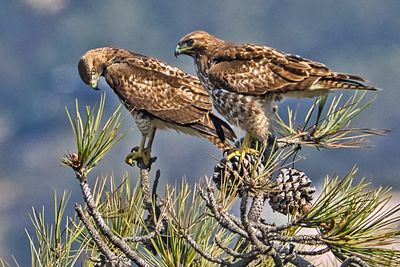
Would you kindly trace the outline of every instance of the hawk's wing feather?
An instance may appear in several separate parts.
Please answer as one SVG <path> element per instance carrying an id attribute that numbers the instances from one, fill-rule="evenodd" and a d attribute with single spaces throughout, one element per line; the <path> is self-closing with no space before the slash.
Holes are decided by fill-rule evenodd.
<path id="1" fill-rule="evenodd" d="M 113 63 L 120 63 L 124 62 L 130 65 L 139 67 L 143 70 L 153 71 L 154 70 L 161 74 L 165 74 L 167 76 L 173 76 L 183 78 L 191 77 L 192 76 L 187 74 L 178 68 L 172 66 L 160 60 L 150 57 L 122 49 L 119 49 L 120 52 L 116 53 L 115 57 L 112 60 Z"/>
<path id="2" fill-rule="evenodd" d="M 258 45 L 253 45 L 249 44 L 239 45 L 228 43 L 218 49 L 212 57 L 210 61 L 210 66 L 208 74 L 209 79 L 213 86 L 226 89 L 235 92 L 254 94 L 264 94 L 270 92 L 278 92 L 292 89 L 291 86 L 296 84 L 296 89 L 301 89 L 300 86 L 308 87 L 315 83 L 321 77 L 326 77 L 334 74 L 323 64 L 306 59 L 293 55 L 289 55 L 272 48 Z"/>
<path id="3" fill-rule="evenodd" d="M 106 80 L 123 101 L 128 108 L 134 108 L 139 110 L 143 110 L 156 117 L 167 122 L 178 124 L 182 124 L 194 123 L 203 119 L 208 114 L 212 107 L 209 97 L 196 78 L 188 79 L 182 79 L 172 75 L 167 75 L 165 71 L 159 71 L 160 67 L 153 62 L 149 70 L 145 68 L 151 65 L 141 65 L 143 62 L 130 58 L 116 63 L 109 66 L 105 72 L 105 76 Z"/>
<path id="4" fill-rule="evenodd" d="M 120 63 L 129 65 L 133 71 L 139 70 L 143 73 L 143 76 L 146 76 L 148 70 L 151 73 L 156 73 L 160 75 L 160 76 L 165 75 L 162 80 L 168 83 L 172 86 L 183 86 L 182 89 L 188 90 L 187 94 L 194 94 L 195 100 L 198 101 L 197 105 L 204 105 L 204 109 L 209 109 L 210 105 L 209 95 L 202 86 L 200 81 L 195 77 L 184 72 L 178 68 L 172 66 L 160 60 L 150 57 L 129 51 L 125 49 L 117 49 L 117 50 L 114 56 L 111 60 L 114 64 Z"/>

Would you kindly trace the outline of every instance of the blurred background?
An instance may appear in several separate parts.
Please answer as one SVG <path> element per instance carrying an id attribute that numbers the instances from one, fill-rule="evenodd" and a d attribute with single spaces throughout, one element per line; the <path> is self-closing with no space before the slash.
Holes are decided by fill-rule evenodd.
<path id="1" fill-rule="evenodd" d="M 23 267 L 29 264 L 29 243 L 23 228 L 32 231 L 29 216 L 32 207 L 39 208 L 45 206 L 51 219 L 53 191 L 68 190 L 72 193 L 70 207 L 75 202 L 82 202 L 78 184 L 71 170 L 61 166 L 60 160 L 65 152 L 75 150 L 73 136 L 65 112 L 65 106 L 73 110 L 76 97 L 82 105 L 96 105 L 101 95 L 82 83 L 77 73 L 77 62 L 84 52 L 94 47 L 111 46 L 127 48 L 139 53 L 159 58 L 194 74 L 193 61 L 187 57 L 174 58 L 173 51 L 178 40 L 185 34 L 194 30 L 203 29 L 230 41 L 260 43 L 325 63 L 334 70 L 358 74 L 367 77 L 372 84 L 384 89 L 376 95 L 369 94 L 377 100 L 353 122 L 355 126 L 388 129 L 392 132 L 384 137 L 375 137 L 371 141 L 372 148 L 356 150 L 327 150 L 303 149 L 301 153 L 309 159 L 297 164 L 318 186 L 326 174 L 345 175 L 355 164 L 360 168 L 359 176 L 365 176 L 375 185 L 384 185 L 400 189 L 399 160 L 400 90 L 398 81 L 400 74 L 400 1 L 345 0 L 329 1 L 263 1 L 217 0 L 190 1 L 184 0 L 166 1 L 144 0 L 84 1 L 58 0 L 17 0 L 2 2 L 0 10 L 0 238 L 0 257 L 10 260 L 13 254 Z M 172 132 L 158 132 L 153 148 L 158 160 L 153 169 L 160 168 L 163 182 L 173 182 L 185 176 L 194 184 L 200 177 L 211 174 L 215 161 L 222 154 L 206 141 Z M 114 174 L 118 177 L 127 172 L 136 180 L 137 170 L 126 165 L 124 159 L 129 150 L 139 142 L 139 135 L 129 114 L 124 111 L 123 122 L 127 135 L 110 153 L 91 176 Z M 120 102 L 103 81 L 99 86 L 107 95 L 105 115 L 109 115 Z M 296 109 L 299 100 L 287 100 L 280 104 L 280 110 L 284 112 L 286 104 Z M 303 108 L 310 104 L 312 100 L 301 100 Z M 73 215 L 72 207 L 67 214 Z"/>

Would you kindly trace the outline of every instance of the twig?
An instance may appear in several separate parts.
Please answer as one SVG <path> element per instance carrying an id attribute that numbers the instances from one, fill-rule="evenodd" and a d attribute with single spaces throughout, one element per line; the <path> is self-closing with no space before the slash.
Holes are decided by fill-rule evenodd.
<path id="1" fill-rule="evenodd" d="M 123 238 L 124 241 L 131 242 L 143 242 L 148 241 L 152 239 L 156 236 L 156 232 L 154 231 L 152 232 L 151 232 L 147 235 L 136 237 L 127 237 Z"/>
<path id="2" fill-rule="evenodd" d="M 140 168 L 140 184 L 143 194 L 143 201 L 146 208 L 147 209 L 149 209 L 149 205 L 151 210 L 152 199 L 152 196 L 150 190 L 150 185 L 149 172 L 148 170 L 144 168 Z"/>
<path id="3" fill-rule="evenodd" d="M 202 250 L 199 244 L 182 230 L 178 230 L 179 234 L 184 238 L 193 249 L 203 257 L 209 261 L 211 262 L 230 266 L 231 264 L 231 262 L 225 260 L 220 258 L 214 257 L 210 254 Z"/>
<path id="4" fill-rule="evenodd" d="M 232 214 L 222 211 L 220 211 L 220 214 L 225 217 L 229 218 L 232 222 L 236 224 L 238 227 L 243 228 L 243 227 L 239 218 Z"/>
<path id="5" fill-rule="evenodd" d="M 161 206 L 163 206 L 156 201 L 158 201 L 158 197 L 156 192 L 157 190 L 158 183 L 160 176 L 160 170 L 157 170 L 154 184 L 151 193 L 150 192 L 150 185 L 149 170 L 144 168 L 140 168 L 140 182 L 141 188 L 143 191 L 143 196 L 144 200 L 143 200 L 145 208 L 149 213 L 147 220 L 152 219 L 156 220 L 160 219 L 161 211 Z M 154 220 L 153 225 L 155 227 L 155 221 Z M 153 206 L 153 202 L 154 204 L 154 209 Z"/>
<path id="6" fill-rule="evenodd" d="M 294 265 L 298 267 L 317 267 L 305 259 L 297 255 L 292 255 L 294 256 L 288 257 L 287 262 L 289 262 Z"/>
<path id="7" fill-rule="evenodd" d="M 234 258 L 238 258 L 242 259 L 232 264 L 231 266 L 241 267 L 242 266 L 246 266 L 251 262 L 255 260 L 256 260 L 257 256 L 265 253 L 268 251 L 265 251 L 253 250 L 247 253 L 241 253 L 237 252 L 230 248 L 225 246 L 216 238 L 215 241 L 217 245 L 227 253 L 234 257 Z M 270 250 L 269 247 L 268 250 Z"/>
<path id="8" fill-rule="evenodd" d="M 253 197 L 252 205 L 251 205 L 248 216 L 250 222 L 259 222 L 261 216 L 264 208 L 265 197 L 263 193 L 260 193 Z"/>
<path id="9" fill-rule="evenodd" d="M 111 243 L 122 251 L 127 257 L 138 265 L 138 266 L 145 267 L 149 266 L 144 260 L 140 258 L 138 254 L 131 249 L 128 244 L 114 235 L 109 227 L 105 222 L 101 215 L 97 209 L 93 199 L 93 194 L 92 196 L 91 190 L 87 183 L 86 179 L 79 179 L 82 192 L 90 213 L 96 224 L 99 228 L 102 233 L 109 239 Z"/>
<path id="10" fill-rule="evenodd" d="M 248 238 L 253 246 L 254 246 L 256 251 L 262 251 L 263 254 L 266 254 L 272 256 L 273 260 L 274 260 L 275 266 L 279 267 L 283 266 L 282 261 L 278 254 L 273 250 L 271 246 L 267 245 L 259 240 L 257 236 L 256 229 L 252 227 L 249 221 L 247 208 L 248 198 L 248 193 L 246 189 L 242 188 L 241 192 L 242 198 L 240 205 L 240 212 L 241 222 L 244 228 L 247 233 L 249 238 Z M 269 243 L 269 240 L 266 240 L 266 243 Z M 255 257 L 253 260 L 257 259 Z"/>
<path id="11" fill-rule="evenodd" d="M 271 234 L 269 233 L 279 232 L 283 231 L 295 226 L 307 226 L 303 224 L 299 224 L 296 222 L 289 222 L 289 223 L 277 226 L 273 224 L 269 224 L 262 221 L 264 220 L 260 219 L 259 222 L 250 221 L 251 226 L 263 231 L 265 236 Z M 223 212 L 224 211 L 219 211 L 222 215 L 227 217 L 231 220 L 239 227 L 243 227 L 239 218 L 232 214 Z"/>
<path id="12" fill-rule="evenodd" d="M 144 168 L 140 168 L 140 185 L 143 192 L 144 204 L 144 209 L 148 211 L 147 216 L 145 220 L 146 226 L 150 233 L 142 237 L 133 237 L 128 240 L 131 242 L 137 242 L 142 241 L 146 248 L 154 253 L 156 252 L 152 242 L 149 241 L 154 238 L 155 238 L 156 234 L 160 234 L 166 229 L 168 222 L 165 213 L 165 206 L 163 211 L 162 208 L 163 204 L 158 202 L 157 189 L 158 183 L 160 176 L 160 170 L 157 170 L 155 179 L 151 193 L 150 190 L 150 186 L 149 169 Z"/>
<path id="13" fill-rule="evenodd" d="M 157 190 L 160 177 L 160 170 L 159 168 L 156 172 L 156 173 L 153 185 L 152 192 L 152 196 L 156 196 L 157 194 Z"/>
<path id="14" fill-rule="evenodd" d="M 272 253 L 272 257 L 275 265 L 275 267 L 281 267 L 283 266 L 283 262 L 281 257 L 280 257 L 278 252 L 274 249 Z"/>
<path id="15" fill-rule="evenodd" d="M 241 190 L 242 196 L 242 198 L 240 206 L 240 215 L 242 224 L 249 237 L 250 241 L 258 250 L 267 251 L 268 249 L 257 237 L 257 235 L 254 228 L 252 227 L 251 226 L 248 217 L 247 207 L 248 199 L 248 193 L 246 189 L 242 189 L 244 190 Z"/>
<path id="16" fill-rule="evenodd" d="M 344 260 L 340 266 L 341 267 L 347 267 L 351 265 L 349 264 L 356 264 L 361 267 L 368 267 L 368 266 L 364 261 L 357 257 L 354 256 L 347 258 L 345 261 Z"/>
<path id="17" fill-rule="evenodd" d="M 331 251 L 329 247 L 326 247 L 318 250 L 310 251 L 306 251 L 296 250 L 293 252 L 299 255 L 306 255 L 310 256 L 321 255 L 326 253 L 330 251 Z"/>
<path id="18" fill-rule="evenodd" d="M 304 244 L 311 245 L 321 245 L 326 244 L 321 240 L 321 236 L 317 235 L 308 235 L 288 236 L 274 235 L 270 235 L 267 237 L 269 240 L 273 240 L 287 242 L 291 242 Z"/>
<path id="19" fill-rule="evenodd" d="M 242 229 L 237 226 L 231 219 L 220 212 L 219 212 L 213 193 L 211 188 L 207 186 L 207 194 L 202 187 L 198 188 L 200 196 L 205 200 L 207 206 L 211 211 L 215 219 L 219 222 L 221 226 L 225 228 L 246 238 L 248 238 L 248 236 L 246 232 Z"/>
<path id="20" fill-rule="evenodd" d="M 277 232 L 281 231 L 286 230 L 294 226 L 303 226 L 300 224 L 295 223 L 297 222 L 289 222 L 289 223 L 277 226 L 269 226 L 269 231 L 273 232 Z"/>
<path id="21" fill-rule="evenodd" d="M 216 245 L 218 246 L 222 249 L 227 253 L 235 258 L 250 259 L 254 260 L 257 256 L 263 253 L 264 252 L 260 251 L 253 250 L 247 253 L 240 253 L 222 244 L 221 241 L 216 238 L 215 239 Z"/>
<path id="22" fill-rule="evenodd" d="M 289 248 L 285 247 L 274 242 L 271 244 L 273 244 L 274 250 L 281 254 L 287 255 L 284 259 L 283 264 L 290 263 L 298 267 L 315 267 L 314 265 L 302 257 L 297 255 L 294 250 L 294 245 L 289 244 Z"/>
<path id="23" fill-rule="evenodd" d="M 230 267 L 239 267 L 248 266 L 250 262 L 251 262 L 255 259 L 249 258 L 245 258 L 241 259 L 241 260 L 231 264 Z"/>
<path id="24" fill-rule="evenodd" d="M 107 245 L 100 236 L 100 235 L 89 220 L 85 215 L 81 205 L 80 205 L 76 203 L 74 207 L 80 219 L 83 223 L 88 231 L 91 237 L 96 244 L 100 252 L 105 256 L 108 261 L 112 261 L 116 259 L 117 257 L 108 247 Z"/>
<path id="25" fill-rule="evenodd" d="M 288 229 L 295 226 L 301 226 L 301 224 L 297 224 L 297 222 L 289 222 L 289 223 L 277 226 L 273 224 L 270 224 L 266 223 L 262 220 L 259 221 L 261 222 L 251 222 L 252 225 L 256 228 L 268 234 L 271 233 L 276 232 L 280 232 Z"/>

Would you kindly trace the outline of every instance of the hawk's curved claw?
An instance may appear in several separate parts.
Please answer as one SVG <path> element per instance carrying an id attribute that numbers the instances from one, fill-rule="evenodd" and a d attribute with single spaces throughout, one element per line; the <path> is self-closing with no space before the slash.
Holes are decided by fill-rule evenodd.
<path id="1" fill-rule="evenodd" d="M 226 160 L 229 161 L 236 156 L 239 156 L 242 161 L 245 158 L 246 154 L 255 155 L 253 156 L 257 156 L 261 153 L 259 151 L 253 148 L 247 147 L 243 147 L 245 148 L 234 148 L 227 150 L 224 151 L 225 154 L 226 152 Z"/>
<path id="2" fill-rule="evenodd" d="M 125 161 L 128 165 L 133 166 L 134 166 L 135 162 L 136 162 L 139 168 L 150 168 L 151 164 L 156 161 L 156 157 L 151 158 L 151 153 L 150 149 L 146 149 L 140 150 L 139 147 L 134 147 L 128 155 L 126 156 Z"/>
<path id="3" fill-rule="evenodd" d="M 140 151 L 138 150 L 140 149 L 139 146 L 136 146 L 131 149 L 131 153 L 134 152 Z M 129 155 L 129 154 L 128 153 L 128 155 Z"/>

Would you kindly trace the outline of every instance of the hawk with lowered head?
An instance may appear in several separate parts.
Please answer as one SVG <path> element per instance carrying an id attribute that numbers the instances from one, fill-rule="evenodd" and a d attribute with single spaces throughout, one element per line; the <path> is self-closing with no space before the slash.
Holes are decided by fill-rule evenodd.
<path id="1" fill-rule="evenodd" d="M 295 55 L 288 54 L 267 46 L 251 44 L 238 44 L 222 40 L 204 31 L 195 31 L 184 36 L 179 42 L 175 50 L 175 56 L 182 54 L 190 55 L 194 60 L 196 71 L 201 82 L 209 91 L 216 109 L 231 123 L 245 130 L 246 134 L 243 146 L 248 146 L 251 140 L 266 141 L 271 128 L 270 118 L 273 112 L 272 101 L 279 100 L 284 96 L 299 97 L 312 97 L 327 93 L 331 89 L 375 90 L 377 88 L 362 84 L 365 80 L 357 75 L 335 72 L 331 70 L 323 64 Z"/>
<path id="2" fill-rule="evenodd" d="M 187 134 L 205 138 L 221 149 L 230 149 L 228 140 L 232 140 L 236 137 L 229 125 L 211 112 L 212 106 L 210 97 L 197 78 L 188 74 L 157 59 L 134 53 L 128 50 L 108 47 L 104 47 L 88 51 L 82 56 L 78 64 L 79 74 L 82 80 L 93 88 L 98 90 L 98 80 L 102 75 L 108 84 L 114 91 L 133 116 L 142 136 L 140 146 L 135 148 L 126 158 L 126 162 L 131 165 L 136 161 L 140 161 L 147 168 L 151 163 L 151 148 L 156 129 L 172 129 Z M 145 147 L 147 137 L 148 141 Z"/>

